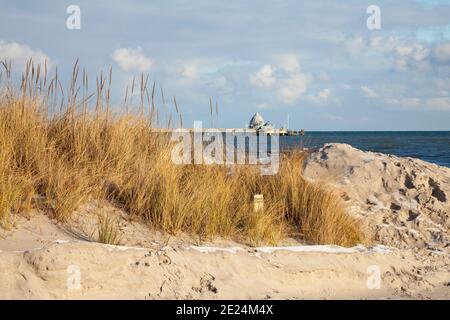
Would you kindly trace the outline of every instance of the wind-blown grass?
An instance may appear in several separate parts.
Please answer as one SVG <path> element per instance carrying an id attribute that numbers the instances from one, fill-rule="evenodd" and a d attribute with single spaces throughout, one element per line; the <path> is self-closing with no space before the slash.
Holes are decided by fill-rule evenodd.
<path id="1" fill-rule="evenodd" d="M 155 84 L 150 95 L 147 89 L 147 80 L 141 77 L 140 93 L 141 99 L 137 114 L 130 114 L 129 100 L 124 103 L 126 113 L 113 115 L 109 105 L 111 74 L 107 81 L 101 76 L 97 78 L 97 93 L 88 95 L 87 76 L 83 70 L 82 90 L 77 86 L 78 64 L 74 66 L 73 78 L 64 100 L 59 104 L 55 104 L 56 90 L 62 90 L 57 75 L 51 80 L 30 62 L 22 80 L 21 90 L 15 90 L 9 82 L 4 85 L 0 101 L 0 226 L 11 229 L 14 215 L 33 208 L 41 209 L 57 220 L 64 221 L 83 203 L 93 200 L 104 200 L 126 211 L 130 216 L 139 217 L 152 226 L 172 234 L 185 232 L 207 238 L 217 236 L 228 237 L 252 243 L 275 243 L 284 237 L 295 236 L 311 243 L 322 244 L 354 245 L 364 240 L 357 221 L 346 214 L 345 208 L 338 195 L 324 186 L 306 181 L 301 174 L 305 154 L 300 151 L 282 155 L 280 172 L 273 176 L 261 176 L 257 166 L 237 166 L 232 175 L 223 165 L 174 165 L 171 160 L 171 145 L 168 135 L 155 130 L 158 114 L 155 99 Z M 264 194 L 265 204 L 264 210 L 253 212 L 253 194 Z M 97 99 L 93 111 L 86 102 L 95 95 Z M 177 116 L 182 119 L 178 105 L 175 105 Z M 172 128 L 172 114 L 166 126 Z M 10 67 L 5 63 L 6 74 L 10 73 Z M 116 241 L 108 238 L 107 242 Z"/>

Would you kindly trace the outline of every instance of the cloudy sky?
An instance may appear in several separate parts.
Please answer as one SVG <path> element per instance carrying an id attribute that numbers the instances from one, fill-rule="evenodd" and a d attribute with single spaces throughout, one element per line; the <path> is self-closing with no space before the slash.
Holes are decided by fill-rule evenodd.
<path id="1" fill-rule="evenodd" d="M 209 97 L 218 102 L 220 115 L 217 126 L 242 127 L 256 111 L 276 125 L 284 125 L 289 114 L 291 127 L 309 130 L 450 130 L 450 0 L 363 0 L 307 1 L 287 0 L 217 1 L 213 0 L 137 1 L 0 1 L 0 59 L 11 59 L 17 71 L 21 70 L 26 59 L 32 55 L 36 61 L 48 60 L 52 69 L 58 66 L 66 80 L 77 57 L 93 78 L 97 72 L 113 67 L 113 90 L 118 109 L 126 86 L 134 76 L 144 72 L 164 90 L 167 97 L 176 95 L 186 123 L 201 119 L 209 124 Z M 78 5 L 81 11 L 81 29 L 70 30 L 66 27 L 67 9 L 71 5 Z M 369 5 L 377 5 L 381 10 L 381 30 L 369 30 L 366 23 L 369 16 L 365 11 Z"/>

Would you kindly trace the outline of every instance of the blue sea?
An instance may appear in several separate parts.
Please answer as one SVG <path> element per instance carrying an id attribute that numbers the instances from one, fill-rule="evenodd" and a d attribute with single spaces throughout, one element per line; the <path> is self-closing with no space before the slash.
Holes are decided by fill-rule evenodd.
<path id="1" fill-rule="evenodd" d="M 306 131 L 304 136 L 299 136 L 281 137 L 280 142 L 281 149 L 296 147 L 316 148 L 326 143 L 344 143 L 349 144 L 356 148 L 367 151 L 379 152 L 398 156 L 418 158 L 438 165 L 450 167 L 450 131 L 431 131 L 421 132 L 417 131 L 407 132 L 404 131 L 400 132 L 370 132 L 366 131 L 362 132 L 310 132 Z"/>

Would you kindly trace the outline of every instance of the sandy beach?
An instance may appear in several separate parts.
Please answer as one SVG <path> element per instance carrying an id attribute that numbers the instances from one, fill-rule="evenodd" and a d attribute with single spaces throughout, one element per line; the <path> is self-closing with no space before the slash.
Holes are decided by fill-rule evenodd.
<path id="1" fill-rule="evenodd" d="M 90 314 L 79 300 L 140 300 L 102 303 L 97 310 L 104 318 L 107 312 L 128 317 L 142 306 L 144 316 L 215 317 L 302 317 L 310 303 L 313 315 L 330 312 L 356 313 L 346 300 L 368 305 L 359 316 L 375 311 L 390 315 L 378 300 L 400 300 L 399 314 L 416 313 L 411 300 L 422 309 L 422 300 L 448 307 L 450 287 L 450 0 L 376 1 L 272 1 L 83 1 L 0 1 L 0 303 L 18 300 L 34 306 L 21 308 L 13 301 L 11 311 L 31 311 L 36 318 L 42 305 L 44 315 Z"/>
<path id="2" fill-rule="evenodd" d="M 353 215 L 362 219 L 373 243 L 348 248 L 326 245 L 316 246 L 285 238 L 278 247 L 252 247 L 224 239 L 202 242 L 186 235 L 174 237 L 154 230 L 114 208 L 103 207 L 99 204 L 84 206 L 67 222 L 59 223 L 40 212 L 28 217 L 17 217 L 15 227 L 11 231 L 0 230 L 0 299 L 261 299 L 450 299 L 449 197 L 450 193 L 450 170 L 418 160 L 364 152 L 345 145 L 327 145 L 310 155 L 305 165 L 305 176 L 316 181 L 326 179 L 327 183 L 340 190 Z M 121 245 L 115 246 L 93 242 L 90 237 L 95 220 L 93 212 L 108 210 L 120 220 Z"/>

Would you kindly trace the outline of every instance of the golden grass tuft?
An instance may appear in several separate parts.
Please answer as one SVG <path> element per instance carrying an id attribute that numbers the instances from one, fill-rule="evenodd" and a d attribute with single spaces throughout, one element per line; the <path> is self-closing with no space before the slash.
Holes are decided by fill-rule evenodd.
<path id="1" fill-rule="evenodd" d="M 15 214 L 33 207 L 44 210 L 60 221 L 67 219 L 80 204 L 93 200 L 105 200 L 134 216 L 143 218 L 148 224 L 171 234 L 186 232 L 197 235 L 203 239 L 218 236 L 233 238 L 253 244 L 267 243 L 274 244 L 284 237 L 293 236 L 314 244 L 335 244 L 349 246 L 365 241 L 358 222 L 346 214 L 345 207 L 338 195 L 324 186 L 306 181 L 302 175 L 304 153 L 298 151 L 282 155 L 280 172 L 273 176 L 261 176 L 257 166 L 237 166 L 232 175 L 222 165 L 175 165 L 170 161 L 171 147 L 168 135 L 154 131 L 157 112 L 154 99 L 154 87 L 151 96 L 147 91 L 143 75 L 141 82 L 141 96 L 147 96 L 148 106 L 141 100 L 138 115 L 130 115 L 128 101 L 125 114 L 113 116 L 109 106 L 109 88 L 102 75 L 97 80 L 97 100 L 94 111 L 77 95 L 80 90 L 73 89 L 77 82 L 78 64 L 75 65 L 71 86 L 63 103 L 55 104 L 57 76 L 47 85 L 32 77 L 37 73 L 29 71 L 36 67 L 30 62 L 24 75 L 20 91 L 6 83 L 0 97 L 0 226 L 10 229 Z M 119 237 L 110 218 L 103 217 L 99 223 L 99 242 L 117 243 Z M 253 209 L 253 194 L 264 194 L 265 208 L 257 213 Z M 83 95 L 88 96 L 85 77 L 83 73 Z M 179 106 L 175 105 L 176 111 L 181 121 Z M 106 106 L 102 99 L 106 95 Z M 172 118 L 170 114 L 168 127 Z"/>
<path id="2" fill-rule="evenodd" d="M 98 218 L 98 242 L 106 244 L 119 245 L 121 240 L 120 233 L 117 220 L 115 220 L 107 215 L 100 215 Z"/>

